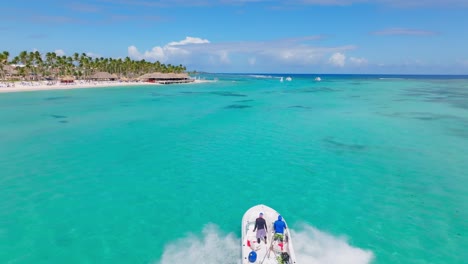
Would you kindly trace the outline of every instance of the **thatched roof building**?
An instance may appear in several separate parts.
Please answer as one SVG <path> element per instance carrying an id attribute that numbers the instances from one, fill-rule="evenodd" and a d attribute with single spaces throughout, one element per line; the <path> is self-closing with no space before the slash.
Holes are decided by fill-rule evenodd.
<path id="1" fill-rule="evenodd" d="M 97 72 L 89 77 L 89 79 L 96 80 L 101 80 L 101 81 L 105 80 L 109 80 L 113 81 L 119 78 L 117 77 L 119 76 L 114 75 L 116 74 L 111 74 L 107 72 Z"/>
<path id="2" fill-rule="evenodd" d="M 75 79 L 73 76 L 64 76 L 60 78 L 60 82 L 63 83 L 73 83 Z"/>
<path id="3" fill-rule="evenodd" d="M 194 80 L 190 78 L 190 76 L 186 73 L 166 73 L 154 72 L 156 73 L 151 73 L 145 74 L 139 77 L 140 80 L 155 83 L 165 84 L 178 83 L 184 83 L 193 82 Z"/>
<path id="4" fill-rule="evenodd" d="M 5 74 L 10 76 L 18 74 L 18 72 L 13 66 L 9 65 L 3 65 L 3 71 Z"/>

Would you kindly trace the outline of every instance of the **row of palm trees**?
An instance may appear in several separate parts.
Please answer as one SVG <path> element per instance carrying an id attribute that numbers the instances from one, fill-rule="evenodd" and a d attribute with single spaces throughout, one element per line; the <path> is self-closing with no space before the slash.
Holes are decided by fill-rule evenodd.
<path id="1" fill-rule="evenodd" d="M 4 66 L 13 64 L 22 66 L 16 68 L 17 75 L 26 80 L 57 79 L 63 76 L 74 76 L 80 79 L 85 79 L 97 72 L 108 72 L 122 78 L 123 77 L 131 79 L 136 78 L 146 73 L 158 72 L 167 73 L 181 73 L 186 71 L 186 67 L 182 65 L 178 65 L 164 64 L 157 61 L 153 63 L 143 60 L 135 61 L 128 57 L 115 59 L 113 58 L 94 57 L 89 56 L 85 53 L 75 53 L 71 56 L 61 56 L 54 52 L 48 52 L 44 55 L 37 51 L 32 52 L 22 51 L 9 62 L 10 55 L 8 51 L 3 51 L 0 55 L 0 79 L 5 79 L 7 72 Z"/>

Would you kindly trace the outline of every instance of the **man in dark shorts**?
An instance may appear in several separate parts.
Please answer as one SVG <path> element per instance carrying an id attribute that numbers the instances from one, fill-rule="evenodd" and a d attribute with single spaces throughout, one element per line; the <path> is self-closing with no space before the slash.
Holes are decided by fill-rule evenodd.
<path id="1" fill-rule="evenodd" d="M 258 218 L 256 219 L 255 226 L 253 230 L 255 232 L 257 229 L 256 238 L 257 238 L 257 242 L 260 243 L 261 238 L 263 237 L 266 245 L 267 243 L 267 227 L 265 219 L 263 217 L 263 213 L 260 213 Z"/>

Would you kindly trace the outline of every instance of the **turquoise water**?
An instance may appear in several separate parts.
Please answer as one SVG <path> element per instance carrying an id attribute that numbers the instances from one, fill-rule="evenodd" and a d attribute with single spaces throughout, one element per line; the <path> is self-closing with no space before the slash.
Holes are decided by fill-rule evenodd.
<path id="1" fill-rule="evenodd" d="M 208 79 L 218 78 L 216 82 L 197 84 L 145 87 L 85 89 L 0 94 L 0 263 L 240 263 L 240 223 L 243 213 L 251 206 L 263 203 L 282 213 L 291 228 L 298 257 L 302 264 L 327 263 L 464 263 L 468 258 L 468 84 L 468 79 L 432 77 L 383 79 L 376 76 L 322 76 L 323 82 L 313 82 L 313 76 L 294 76 L 291 82 L 279 82 L 278 76 L 208 75 Z"/>

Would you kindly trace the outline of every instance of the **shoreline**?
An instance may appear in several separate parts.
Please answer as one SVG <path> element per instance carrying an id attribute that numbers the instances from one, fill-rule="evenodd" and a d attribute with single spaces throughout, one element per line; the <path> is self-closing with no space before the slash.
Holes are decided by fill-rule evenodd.
<path id="1" fill-rule="evenodd" d="M 12 83 L 4 83 L 0 82 L 0 93 L 27 92 L 39 91 L 56 90 L 84 89 L 93 88 L 115 87 L 126 86 L 162 86 L 163 84 L 143 82 L 129 82 L 107 81 L 96 81 L 92 82 L 78 81 L 71 84 L 59 83 L 51 85 L 47 85 L 47 82 L 43 81 L 32 81 L 30 82 L 15 82 L 13 87 L 5 87 L 7 84 L 12 85 Z M 186 84 L 190 84 L 211 82 L 207 80 L 197 80 Z"/>

